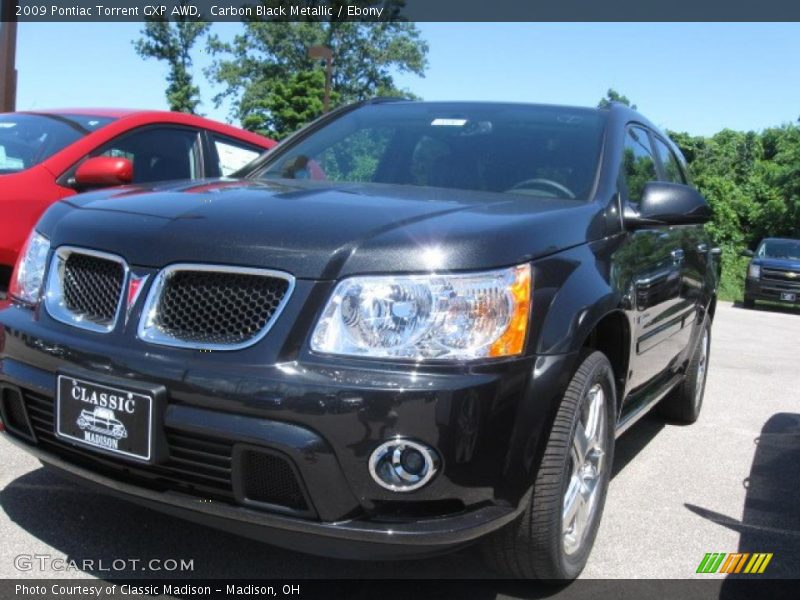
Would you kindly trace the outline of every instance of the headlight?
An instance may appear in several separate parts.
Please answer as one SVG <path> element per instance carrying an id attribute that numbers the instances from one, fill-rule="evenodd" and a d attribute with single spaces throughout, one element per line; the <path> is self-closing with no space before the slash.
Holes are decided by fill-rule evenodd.
<path id="1" fill-rule="evenodd" d="M 755 264 L 750 264 L 749 267 L 748 271 L 748 275 L 750 278 L 754 278 L 756 279 L 760 277 L 760 266 Z"/>
<path id="2" fill-rule="evenodd" d="M 531 285 L 530 265 L 526 265 L 481 273 L 419 276 L 370 276 L 349 278 L 339 283 L 325 308 L 312 336 L 311 350 L 331 354 L 416 360 L 433 359 L 468 359 L 517 355 L 523 351 L 529 320 Z"/>
<path id="3" fill-rule="evenodd" d="M 49 240 L 34 230 L 26 242 L 21 252 L 10 284 L 9 295 L 19 301 L 29 304 L 35 304 L 39 301 L 45 272 L 47 264 L 46 260 L 50 247 Z"/>

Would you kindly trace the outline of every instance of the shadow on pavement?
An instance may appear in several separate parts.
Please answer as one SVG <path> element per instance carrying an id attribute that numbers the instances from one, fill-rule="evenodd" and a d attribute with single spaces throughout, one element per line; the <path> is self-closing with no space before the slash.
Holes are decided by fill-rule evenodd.
<path id="1" fill-rule="evenodd" d="M 624 469 L 665 427 L 664 421 L 655 410 L 636 423 L 616 441 L 614 453 L 614 462 L 612 472 L 612 479 Z"/>
<path id="2" fill-rule="evenodd" d="M 763 312 L 774 312 L 779 313 L 800 315 L 800 305 L 794 305 L 774 303 L 757 302 L 753 308 L 745 308 L 740 300 L 733 303 L 733 307 L 738 309 L 750 311 Z"/>
<path id="3" fill-rule="evenodd" d="M 747 489 L 742 520 L 687 503 L 688 509 L 703 517 L 740 533 L 738 553 L 774 553 L 763 575 L 746 575 L 742 573 L 729 575 L 726 584 L 745 578 L 800 578 L 800 503 L 797 498 L 800 485 L 800 414 L 786 413 L 777 413 L 768 420 L 755 440 L 756 450 L 749 475 L 741 484 Z M 741 588 L 723 584 L 719 597 L 726 600 L 740 597 L 734 592 L 740 592 Z M 709 548 L 709 552 L 733 551 L 733 549 Z"/>

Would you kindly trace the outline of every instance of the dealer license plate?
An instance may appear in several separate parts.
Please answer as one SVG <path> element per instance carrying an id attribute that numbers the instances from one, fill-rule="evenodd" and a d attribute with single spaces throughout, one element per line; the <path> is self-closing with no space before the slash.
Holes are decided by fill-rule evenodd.
<path id="1" fill-rule="evenodd" d="M 137 391 L 114 387 L 65 375 L 58 375 L 56 405 L 56 432 L 59 437 L 99 451 L 147 461 L 151 460 L 153 441 L 153 396 Z"/>

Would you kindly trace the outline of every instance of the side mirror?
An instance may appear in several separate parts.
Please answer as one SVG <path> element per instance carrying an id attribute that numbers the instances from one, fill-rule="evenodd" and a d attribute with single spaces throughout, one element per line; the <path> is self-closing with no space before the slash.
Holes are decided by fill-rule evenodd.
<path id="1" fill-rule="evenodd" d="M 704 198 L 697 190 L 690 186 L 680 184 L 664 182 L 650 182 L 645 185 L 638 210 L 626 209 L 624 219 L 626 226 L 632 229 L 636 229 L 673 225 L 704 224 L 712 219 L 712 210 Z"/>
<path id="2" fill-rule="evenodd" d="M 754 253 L 752 250 L 748 249 L 743 249 L 740 253 L 740 255 L 746 257 L 750 258 L 754 257 Z"/>
<path id="3" fill-rule="evenodd" d="M 100 156 L 87 159 L 78 166 L 75 175 L 75 181 L 78 187 L 82 188 L 103 187 L 130 184 L 133 179 L 133 166 L 131 161 L 125 158 L 117 157 L 105 157 Z"/>

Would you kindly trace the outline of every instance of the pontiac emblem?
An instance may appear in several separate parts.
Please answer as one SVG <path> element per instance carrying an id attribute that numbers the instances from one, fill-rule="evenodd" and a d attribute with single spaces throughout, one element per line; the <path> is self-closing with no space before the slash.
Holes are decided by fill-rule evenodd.
<path id="1" fill-rule="evenodd" d="M 129 279 L 126 300 L 126 322 L 127 322 L 129 315 L 139 296 L 148 278 L 148 275 L 140 276 L 131 273 Z"/>

